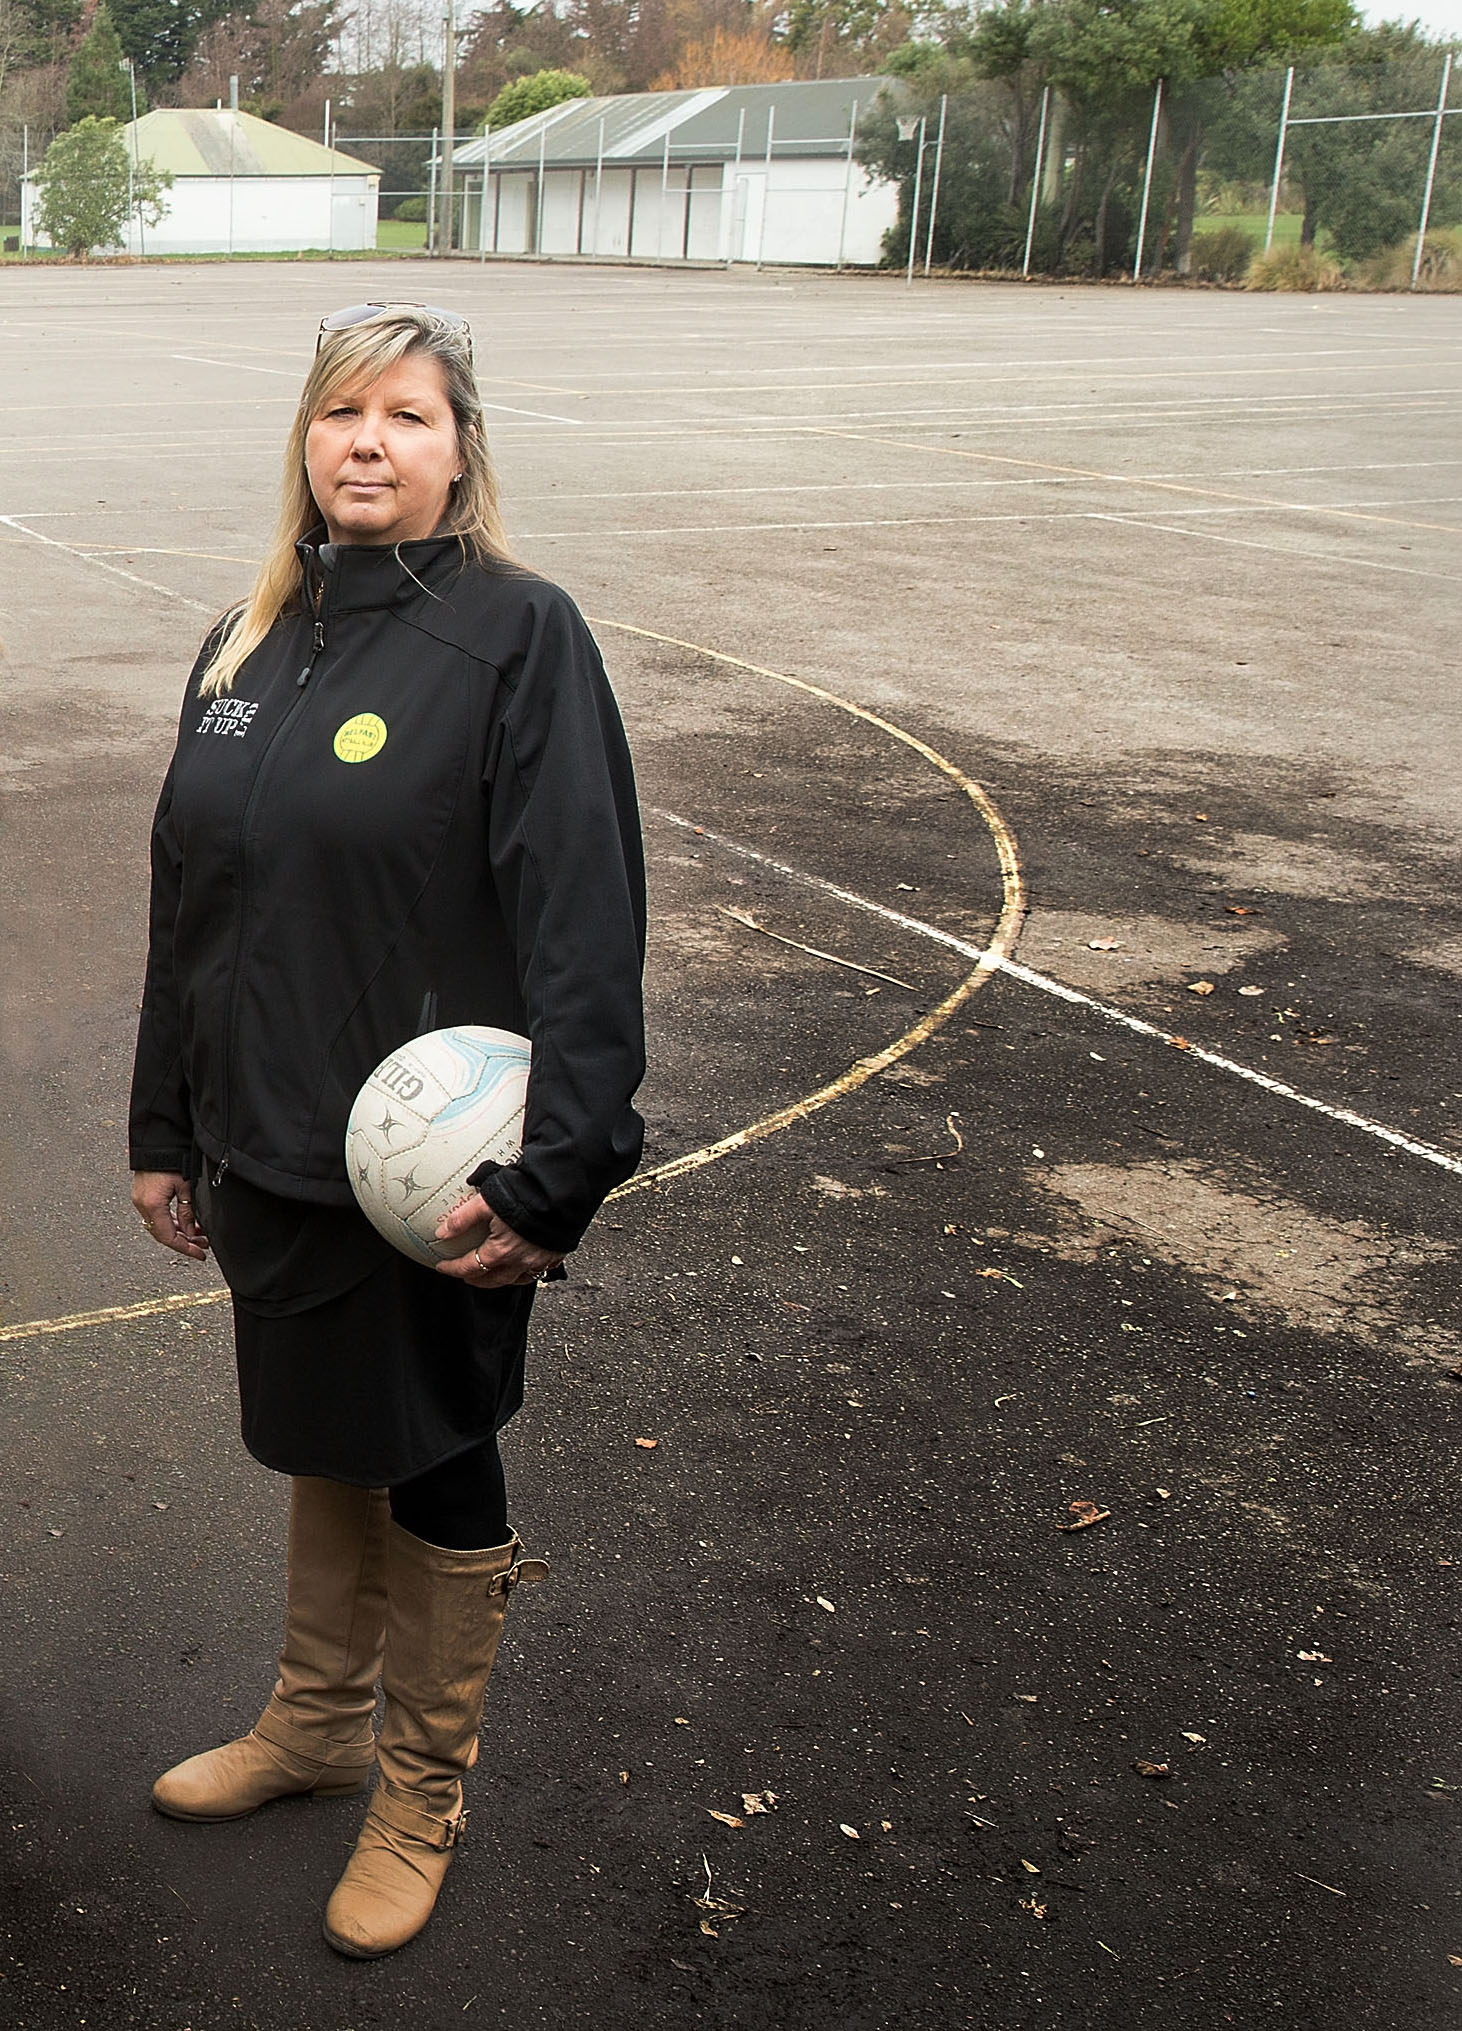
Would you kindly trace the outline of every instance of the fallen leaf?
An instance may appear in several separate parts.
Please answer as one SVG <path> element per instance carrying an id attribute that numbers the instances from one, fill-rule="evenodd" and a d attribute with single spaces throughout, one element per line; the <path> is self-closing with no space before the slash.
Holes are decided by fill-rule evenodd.
<path id="1" fill-rule="evenodd" d="M 659 1443 L 657 1439 L 645 1437 L 637 1437 L 634 1442 L 636 1447 L 645 1450 L 653 1450 L 657 1448 Z"/>
<path id="2" fill-rule="evenodd" d="M 1159 1486 L 1154 1490 L 1158 1498 L 1165 1501 L 1171 1498 L 1171 1490 L 1165 1487 Z"/>
<path id="3" fill-rule="evenodd" d="M 63 1528 L 52 1527 L 48 1529 L 48 1534 L 54 1539 L 60 1539 L 64 1534 Z"/>
<path id="4" fill-rule="evenodd" d="M 627 1770 L 622 1770 L 618 1773 L 620 1782 L 622 1786 L 627 1786 L 630 1781 L 630 1772 Z"/>
<path id="5" fill-rule="evenodd" d="M 691 1724 L 688 1717 L 674 1717 L 674 1724 L 680 1726 L 690 1726 Z"/>
<path id="6" fill-rule="evenodd" d="M 1206 1743 L 1206 1737 L 1195 1731 L 1181 1731 L 1185 1740 L 1194 1745 L 1200 1745 Z"/>
<path id="7" fill-rule="evenodd" d="M 1297 1652 L 1297 1661 L 1328 1664 L 1333 1662 L 1333 1658 L 1318 1650 Z"/>
<path id="8" fill-rule="evenodd" d="M 743 1808 L 748 1815 L 769 1813 L 774 1810 L 778 1801 L 778 1795 L 769 1790 L 758 1793 L 742 1793 Z"/>
<path id="9" fill-rule="evenodd" d="M 1456 1967 L 1462 1968 L 1462 1956 L 1450 1954 L 1448 1956 L 1450 1964 Z"/>
<path id="10" fill-rule="evenodd" d="M 1100 1509 L 1096 1503 L 1088 1500 L 1077 1500 L 1068 1505 L 1072 1521 L 1058 1524 L 1057 1528 L 1064 1532 L 1073 1532 L 1085 1529 L 1109 1518 L 1112 1513 L 1108 1510 Z"/>
<path id="11" fill-rule="evenodd" d="M 1047 1917 L 1048 1904 L 1039 1900 L 1033 1893 L 1029 1898 L 1019 1900 L 1022 1907 L 1030 1912 L 1033 1917 L 1043 1920 Z"/>
<path id="12" fill-rule="evenodd" d="M 702 1934 L 712 1938 L 719 1938 L 719 1931 L 705 1918 L 701 1918 L 700 1923 L 700 1930 Z"/>
<path id="13" fill-rule="evenodd" d="M 840 1823 L 840 1831 L 848 1838 L 855 1841 L 861 1838 L 860 1834 L 856 1828 L 847 1823 Z"/>
<path id="14" fill-rule="evenodd" d="M 746 1823 L 744 1819 L 735 1815 L 708 1808 L 710 1817 L 727 1827 L 739 1829 L 744 1827 Z"/>
<path id="15" fill-rule="evenodd" d="M 1261 996 L 1264 990 L 1260 985 L 1249 984 L 1239 987 L 1238 994 L 1243 997 L 1250 998 Z"/>
<path id="16" fill-rule="evenodd" d="M 1042 1872 L 1039 1867 L 1028 1860 L 1022 1858 L 1021 1865 L 1026 1871 L 1032 1875 L 1038 1875 Z"/>
<path id="17" fill-rule="evenodd" d="M 825 1611 L 831 1614 L 836 1612 L 833 1602 L 824 1596 L 819 1595 L 815 1597 L 817 1605 Z"/>
<path id="18" fill-rule="evenodd" d="M 1088 949 L 1095 951 L 1113 951 L 1121 948 L 1124 941 L 1114 937 L 1088 940 Z"/>
<path id="19" fill-rule="evenodd" d="M 1038 1696 L 1033 1694 L 1022 1694 L 1014 1695 L 1015 1700 L 1024 1703 L 1034 1704 L 1038 1703 Z"/>
<path id="20" fill-rule="evenodd" d="M 1241 917 L 1252 915 L 1266 914 L 1261 906 L 1239 906 L 1229 905 L 1225 907 L 1226 913 Z"/>
<path id="21" fill-rule="evenodd" d="M 1187 984 L 1187 991 L 1199 995 L 1211 995 L 1215 990 L 1215 984 L 1211 981 L 1203 979 Z"/>
<path id="22" fill-rule="evenodd" d="M 1208 822 L 1208 815 L 1205 811 L 1194 814 L 1195 822 Z"/>
<path id="23" fill-rule="evenodd" d="M 1301 1044 L 1313 1047 L 1322 1047 L 1333 1046 L 1340 1041 L 1337 1035 L 1328 1034 L 1302 1033 L 1297 1034 L 1296 1041 Z"/>
<path id="24" fill-rule="evenodd" d="M 170 1505 L 166 1502 L 158 1500 L 154 1501 L 152 1505 L 155 1511 L 164 1512 L 168 1510 Z"/>
<path id="25" fill-rule="evenodd" d="M 1150 1779 L 1165 1779 L 1171 1776 L 1171 1769 L 1169 1763 L 1156 1763 L 1137 1758 L 1132 1765 L 1137 1774 Z"/>

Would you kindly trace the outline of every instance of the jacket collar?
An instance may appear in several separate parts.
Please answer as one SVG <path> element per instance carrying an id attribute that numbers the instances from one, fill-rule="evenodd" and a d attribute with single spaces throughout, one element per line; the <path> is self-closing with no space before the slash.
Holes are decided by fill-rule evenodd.
<path id="1" fill-rule="evenodd" d="M 441 597 L 463 568 L 464 556 L 461 541 L 451 533 L 384 546 L 353 546 L 331 543 L 323 525 L 310 532 L 296 544 L 310 601 L 328 585 L 331 611 L 389 609 L 403 606 L 423 595 Z"/>

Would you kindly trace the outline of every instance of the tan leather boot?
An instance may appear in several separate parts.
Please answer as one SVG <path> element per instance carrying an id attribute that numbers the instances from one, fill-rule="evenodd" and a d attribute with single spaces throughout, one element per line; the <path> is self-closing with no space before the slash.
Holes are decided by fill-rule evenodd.
<path id="1" fill-rule="evenodd" d="M 278 1681 L 265 1712 L 248 1736 L 187 1759 L 158 1778 L 151 1795 L 155 1808 L 173 1818 L 210 1822 L 244 1817 L 269 1800 L 292 1794 L 336 1795 L 361 1789 L 374 1762 L 373 1718 L 385 1627 L 385 1543 L 389 1514 L 387 1493 L 316 1478 L 294 1478 L 291 1489 L 286 1624 Z"/>
<path id="2" fill-rule="evenodd" d="M 354 1958 L 378 1957 L 403 1945 L 426 1925 L 465 1821 L 460 1778 L 474 1760 L 485 1690 L 497 1652 L 508 1598 L 519 1581 L 546 1578 L 547 1561 L 522 1558 L 519 1541 L 480 1551 L 458 1551 L 431 1546 L 391 1523 L 388 1530 L 386 1647 L 382 1679 L 387 1708 L 376 1748 L 380 1775 L 355 1851 L 328 1904 L 323 1931 L 330 1946 Z"/>

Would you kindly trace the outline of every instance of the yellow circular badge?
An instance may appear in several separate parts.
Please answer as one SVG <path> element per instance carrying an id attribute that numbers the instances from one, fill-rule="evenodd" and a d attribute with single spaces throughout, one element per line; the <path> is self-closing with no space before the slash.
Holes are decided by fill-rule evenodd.
<path id="1" fill-rule="evenodd" d="M 334 755 L 343 762 L 354 764 L 366 761 L 377 755 L 386 742 L 388 730 L 382 719 L 374 713 L 362 713 L 349 719 L 340 726 L 334 738 L 333 747 Z"/>

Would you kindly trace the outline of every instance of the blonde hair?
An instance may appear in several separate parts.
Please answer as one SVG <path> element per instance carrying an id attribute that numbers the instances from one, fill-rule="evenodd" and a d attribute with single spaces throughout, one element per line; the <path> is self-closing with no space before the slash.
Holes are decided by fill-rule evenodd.
<path id="1" fill-rule="evenodd" d="M 282 617 L 303 607 L 303 567 L 295 546 L 324 519 L 311 491 L 306 462 L 306 436 L 311 423 L 335 395 L 354 384 L 373 381 L 407 356 L 422 355 L 439 361 L 458 436 L 460 477 L 453 482 L 444 526 L 461 540 L 464 558 L 483 564 L 513 565 L 499 507 L 497 483 L 488 448 L 481 405 L 465 334 L 418 306 L 389 306 L 370 319 L 326 335 L 306 378 L 286 446 L 280 511 L 274 535 L 249 595 L 221 618 L 216 646 L 200 680 L 200 696 L 216 696 L 230 691 L 239 669 Z"/>

